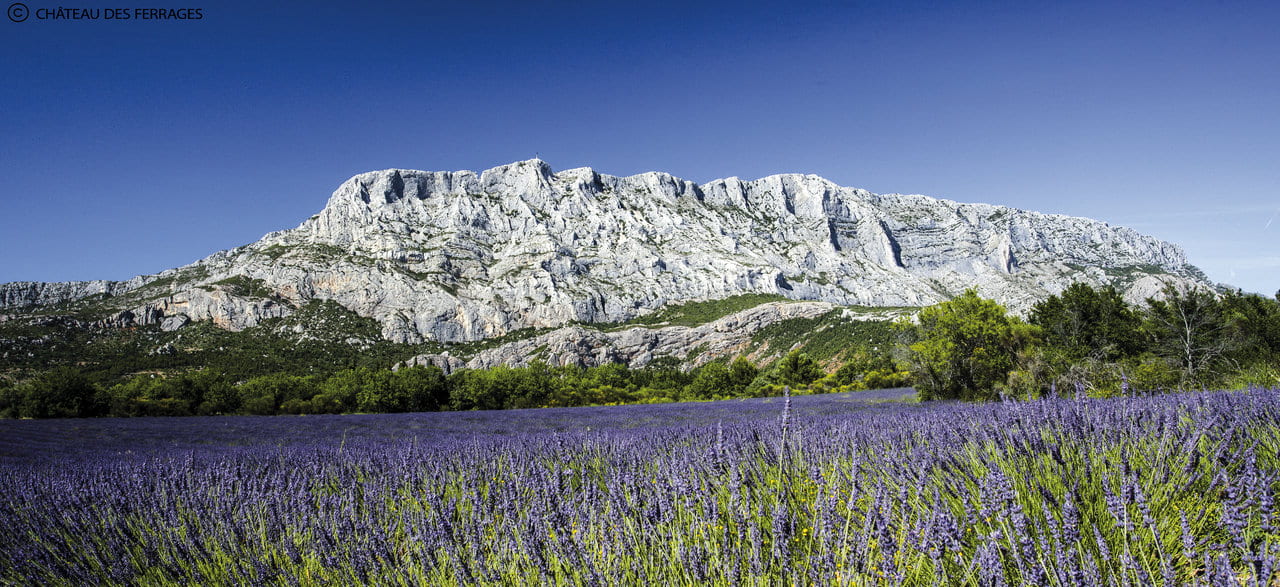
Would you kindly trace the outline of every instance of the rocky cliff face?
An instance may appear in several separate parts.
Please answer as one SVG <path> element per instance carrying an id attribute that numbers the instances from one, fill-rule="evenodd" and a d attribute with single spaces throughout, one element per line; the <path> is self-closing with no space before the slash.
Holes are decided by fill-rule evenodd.
<path id="1" fill-rule="evenodd" d="M 1115 286 L 1135 297 L 1149 295 L 1165 281 L 1206 284 L 1178 247 L 1127 229 L 1088 219 L 1036 213 L 985 204 L 965 204 L 913 195 L 880 195 L 836 185 L 815 175 L 778 175 L 747 182 L 733 177 L 700 185 L 658 172 L 618 178 L 585 168 L 556 172 L 539 159 L 474 173 L 389 170 L 359 174 L 339 186 L 323 210 L 294 229 L 271 233 L 254 244 L 217 253 L 193 265 L 127 281 L 59 284 L 15 283 L 0 285 L 0 308 L 77 303 L 93 296 L 95 307 L 110 308 L 119 322 L 148 323 L 180 315 L 237 330 L 282 315 L 311 298 L 330 299 L 381 323 L 383 337 L 399 342 L 480 340 L 522 328 L 627 320 L 671 302 L 757 292 L 842 305 L 917 306 L 940 302 L 971 286 L 1017 310 L 1076 281 Z"/>
<path id="2" fill-rule="evenodd" d="M 137 277 L 128 281 L 118 282 L 100 280 L 72 282 L 15 282 L 0 284 L 0 308 L 9 308 L 58 304 L 97 295 L 108 296 L 129 291 L 143 285 L 145 278 Z"/>

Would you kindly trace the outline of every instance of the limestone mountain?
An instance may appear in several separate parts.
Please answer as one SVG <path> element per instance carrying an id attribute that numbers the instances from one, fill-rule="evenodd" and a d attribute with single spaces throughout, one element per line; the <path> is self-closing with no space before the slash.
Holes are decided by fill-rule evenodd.
<path id="1" fill-rule="evenodd" d="M 121 282 L 11 283 L 0 285 L 0 311 L 21 312 L 47 307 L 100 327 L 161 324 L 166 331 L 204 320 L 234 331 L 292 313 L 310 300 L 330 300 L 377 323 L 385 340 L 410 343 L 478 341 L 522 329 L 626 321 L 674 303 L 760 293 L 845 306 L 922 306 L 945 300 L 972 286 L 1018 311 L 1076 281 L 1116 286 L 1132 300 L 1155 294 L 1165 282 L 1208 285 L 1176 245 L 1099 221 L 912 195 L 881 195 L 838 185 L 815 175 L 783 174 L 750 181 L 729 178 L 698 184 L 658 172 L 616 178 L 585 168 L 556 172 L 536 158 L 483 171 L 433 172 L 394 169 L 359 174 L 340 185 L 322 210 L 293 229 L 270 233 L 255 243 L 220 252 L 187 266 Z"/>

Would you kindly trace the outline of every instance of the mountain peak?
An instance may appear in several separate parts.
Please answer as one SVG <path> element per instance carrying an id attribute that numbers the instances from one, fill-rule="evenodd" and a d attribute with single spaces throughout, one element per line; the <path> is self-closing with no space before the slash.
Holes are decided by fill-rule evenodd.
<path id="1" fill-rule="evenodd" d="M 498 166 L 485 170 L 481 173 L 481 177 L 492 175 L 521 175 L 532 174 L 540 177 L 549 178 L 555 174 L 549 164 L 539 158 L 527 159 L 529 160 L 517 161 L 503 165 Z"/>
<path id="2" fill-rule="evenodd" d="M 238 329 L 288 312 L 311 299 L 332 300 L 381 324 L 383 337 L 398 341 L 474 341 L 524 328 L 628 320 L 672 302 L 716 299 L 747 293 L 861 306 L 921 306 L 939 302 L 972 287 L 1018 311 L 1076 281 L 1115 286 L 1133 296 L 1146 295 L 1162 281 L 1206 284 L 1175 245 L 1094 220 L 1049 215 L 984 204 L 963 204 L 919 196 L 879 196 L 810 174 L 780 174 L 749 181 L 730 178 L 699 184 L 657 171 L 616 178 L 585 167 L 556 172 L 539 158 L 474 172 L 388 169 L 355 175 L 340 185 L 323 210 L 294 229 L 272 233 L 253 244 L 215 254 L 190 266 L 113 285 L 10 284 L 0 287 L 0 307 L 65 301 L 105 292 L 134 323 L 179 315 Z"/>

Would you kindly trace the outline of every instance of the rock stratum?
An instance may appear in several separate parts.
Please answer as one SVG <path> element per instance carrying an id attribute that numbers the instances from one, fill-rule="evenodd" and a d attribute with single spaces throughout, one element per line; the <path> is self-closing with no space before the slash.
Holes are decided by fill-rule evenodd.
<path id="1" fill-rule="evenodd" d="M 625 321 L 673 303 L 758 292 L 836 305 L 921 306 L 943 301 L 970 287 L 1019 311 L 1076 281 L 1115 286 L 1135 301 L 1154 294 L 1165 284 L 1210 285 L 1176 245 L 1092 219 L 1038 213 L 987 204 L 966 204 L 918 195 L 878 194 L 838 185 L 815 175 L 783 174 L 746 182 L 733 177 L 701 184 L 654 172 L 619 178 L 583 168 L 554 172 L 545 162 L 531 159 L 483 171 L 432 172 L 394 169 L 360 174 L 341 184 L 321 211 L 293 229 L 270 233 L 255 243 L 220 252 L 187 266 L 120 282 L 10 283 L 0 285 L 0 309 L 12 311 L 65 307 L 99 314 L 97 326 L 162 325 L 169 330 L 193 321 L 209 321 L 233 331 L 287 315 L 311 299 L 332 300 L 360 315 L 378 320 L 384 339 L 407 343 L 477 341 L 521 329 Z M 630 351 L 648 345 L 581 334 L 534 345 L 572 344 L 569 339 L 593 341 L 591 349 L 631 363 Z"/>

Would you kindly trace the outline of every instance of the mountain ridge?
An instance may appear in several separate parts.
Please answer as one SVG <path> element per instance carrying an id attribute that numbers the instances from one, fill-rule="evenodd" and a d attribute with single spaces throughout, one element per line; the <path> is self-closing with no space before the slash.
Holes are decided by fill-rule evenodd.
<path id="1" fill-rule="evenodd" d="M 1018 311 L 1075 281 L 1117 286 L 1133 300 L 1157 293 L 1164 284 L 1210 285 L 1176 245 L 1096 220 L 910 195 L 878 194 L 839 185 L 813 174 L 776 174 L 748 182 L 734 177 L 699 184 L 657 171 L 618 178 L 584 167 L 557 172 L 535 158 L 477 172 L 392 169 L 359 173 L 338 186 L 321 211 L 292 229 L 270 232 L 254 243 L 222 251 L 185 266 L 124 281 L 0 283 L 0 310 L 73 305 L 116 326 L 160 324 L 167 318 L 210 320 L 223 328 L 242 329 L 268 318 L 285 316 L 310 299 L 329 299 L 382 324 L 382 337 L 397 342 L 467 342 L 499 336 L 518 329 L 558 327 L 573 322 L 621 322 L 671 303 L 757 292 L 839 305 L 920 306 L 943 301 L 970 286 Z"/>

